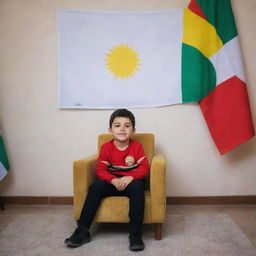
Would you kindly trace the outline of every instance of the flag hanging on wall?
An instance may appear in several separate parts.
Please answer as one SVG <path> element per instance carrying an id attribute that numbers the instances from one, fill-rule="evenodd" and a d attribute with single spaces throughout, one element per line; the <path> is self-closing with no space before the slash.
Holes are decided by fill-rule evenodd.
<path id="1" fill-rule="evenodd" d="M 183 9 L 143 12 L 80 11 L 62 10 L 57 10 L 59 37 L 60 92 L 60 108 L 84 108 L 107 109 L 143 107 L 153 107 L 174 104 L 182 102 L 181 85 L 181 60 L 183 24 Z"/>
<path id="2" fill-rule="evenodd" d="M 5 177 L 8 172 L 9 168 L 9 164 L 6 152 L 4 142 L 1 134 L 1 130 L 0 133 L 0 180 L 1 180 Z"/>
<path id="3" fill-rule="evenodd" d="M 132 12 L 91 11 L 57 10 L 57 15 L 59 42 L 59 78 L 60 82 L 59 101 L 59 108 L 80 108 L 103 109 L 154 107 L 189 102 L 200 102 L 200 106 L 214 141 L 221 155 L 254 136 L 254 131 L 242 65 L 236 28 L 229 0 L 217 1 L 192 0 L 188 8 L 158 11 Z"/>
<path id="4" fill-rule="evenodd" d="M 187 88 L 188 94 L 184 95 L 188 101 L 196 93 L 203 92 L 202 99 L 199 103 L 210 132 L 213 139 L 220 153 L 224 154 L 234 148 L 253 137 L 255 135 L 248 97 L 242 61 L 236 27 L 232 10 L 231 5 L 229 0 L 213 0 L 209 1 L 201 0 L 192 0 L 189 5 L 189 8 L 184 10 L 184 26 L 182 58 L 182 74 L 190 75 L 183 77 L 182 86 Z"/>

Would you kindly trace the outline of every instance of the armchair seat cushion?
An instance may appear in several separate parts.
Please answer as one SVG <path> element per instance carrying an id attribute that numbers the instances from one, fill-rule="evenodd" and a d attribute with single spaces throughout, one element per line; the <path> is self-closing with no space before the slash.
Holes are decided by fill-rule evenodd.
<path id="1" fill-rule="evenodd" d="M 128 211 L 129 213 L 129 201 L 128 197 L 122 196 L 112 196 L 103 199 L 96 215 L 94 221 L 99 222 L 110 222 L 125 223 L 129 222 Z M 145 204 L 144 219 L 144 223 L 151 223 L 150 206 L 150 193 L 149 191 L 145 191 Z"/>

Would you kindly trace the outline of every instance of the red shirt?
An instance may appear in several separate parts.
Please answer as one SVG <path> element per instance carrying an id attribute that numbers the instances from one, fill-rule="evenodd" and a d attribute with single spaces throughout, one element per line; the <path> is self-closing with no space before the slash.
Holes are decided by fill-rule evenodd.
<path id="1" fill-rule="evenodd" d="M 125 150 L 121 150 L 117 148 L 114 144 L 114 139 L 102 145 L 99 156 L 97 164 L 96 173 L 100 180 L 105 180 L 110 183 L 112 179 L 122 176 L 131 176 L 135 179 L 144 179 L 148 175 L 149 171 L 149 164 L 144 152 L 142 145 L 138 142 L 130 139 L 129 146 Z"/>

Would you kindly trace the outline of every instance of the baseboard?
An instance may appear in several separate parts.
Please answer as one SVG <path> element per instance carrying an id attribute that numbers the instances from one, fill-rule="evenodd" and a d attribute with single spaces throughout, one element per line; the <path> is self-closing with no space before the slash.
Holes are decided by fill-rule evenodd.
<path id="1" fill-rule="evenodd" d="M 167 205 L 232 205 L 230 204 L 236 205 L 240 204 L 241 205 L 249 204 L 250 205 L 256 205 L 256 195 L 246 195 L 244 196 L 208 196 L 202 197 L 204 196 L 198 197 L 167 197 Z M 60 197 L 54 196 L 50 197 L 44 196 L 2 196 L 0 199 L 4 204 L 35 205 L 33 204 L 41 205 L 73 205 L 73 197 Z"/>
<path id="2" fill-rule="evenodd" d="M 5 204 L 11 204 L 30 205 L 36 205 L 34 204 L 43 205 L 72 205 L 73 203 L 73 197 L 60 197 L 52 196 L 54 197 L 40 196 L 2 196 L 1 198 L 0 196 L 1 201 Z"/>
<path id="3" fill-rule="evenodd" d="M 167 204 L 170 205 L 187 205 L 185 204 L 192 205 L 235 205 L 242 204 L 240 205 L 251 204 L 253 205 L 256 204 L 256 195 L 246 195 L 244 196 L 215 196 L 187 197 L 167 197 Z"/>

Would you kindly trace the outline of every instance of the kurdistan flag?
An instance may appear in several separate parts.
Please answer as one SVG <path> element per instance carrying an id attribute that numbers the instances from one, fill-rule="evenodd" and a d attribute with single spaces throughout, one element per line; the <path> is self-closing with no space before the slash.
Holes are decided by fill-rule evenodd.
<path id="1" fill-rule="evenodd" d="M 5 149 L 5 147 L 4 142 L 0 131 L 0 180 L 2 180 L 8 172 L 9 168 L 9 164 L 7 156 Z"/>
<path id="2" fill-rule="evenodd" d="M 219 151 L 223 154 L 254 136 L 254 132 L 243 71 L 236 28 L 229 0 L 192 0 L 188 8 L 158 11 L 132 12 L 58 10 L 57 11 L 59 46 L 59 108 L 76 108 L 105 109 L 155 107 L 190 102 L 199 102 L 202 111 L 214 141 Z"/>

